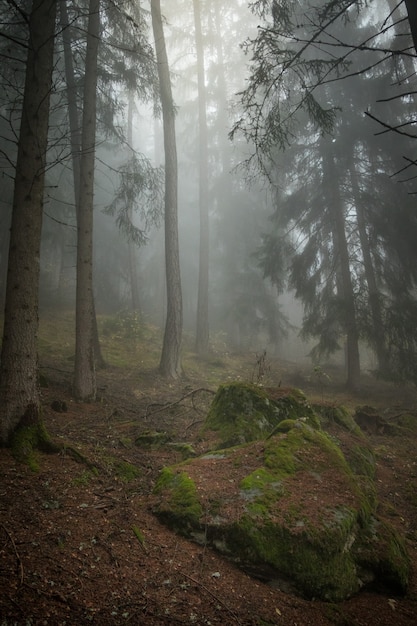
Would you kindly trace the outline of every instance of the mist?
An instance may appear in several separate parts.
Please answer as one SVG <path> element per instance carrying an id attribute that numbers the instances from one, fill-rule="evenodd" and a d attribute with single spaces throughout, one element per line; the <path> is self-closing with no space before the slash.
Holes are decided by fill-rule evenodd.
<path id="1" fill-rule="evenodd" d="M 331 361 L 344 365 L 356 341 L 364 370 L 387 366 L 388 354 L 401 361 L 398 338 L 405 323 L 398 310 L 399 291 L 409 312 L 415 304 L 415 277 L 411 239 L 404 244 L 404 233 L 415 233 L 414 178 L 394 176 L 412 152 L 410 135 L 383 131 L 378 123 L 405 124 L 414 101 L 412 97 L 383 104 L 381 100 L 397 93 L 415 65 L 409 56 L 394 62 L 388 53 L 384 62 L 372 50 L 349 52 L 366 39 L 376 48 L 397 45 L 397 22 L 371 4 L 356 18 L 330 26 L 320 46 L 307 48 L 302 71 L 284 72 L 278 63 L 269 67 L 269 84 L 257 72 L 273 48 L 261 37 L 273 33 L 285 54 L 298 48 L 297 38 L 308 40 L 310 30 L 292 37 L 277 27 L 273 14 L 251 12 L 246 3 L 200 2 L 207 134 L 208 274 L 208 313 L 211 350 L 219 342 L 233 351 L 267 352 L 273 357 L 310 364 Z M 98 108 L 94 200 L 94 295 L 97 315 L 114 315 L 121 311 L 138 312 L 144 322 L 163 328 L 166 314 L 164 218 L 162 175 L 165 162 L 162 119 L 158 100 L 118 75 L 104 56 L 99 63 L 99 84 L 109 86 Z M 198 311 L 200 235 L 199 98 L 194 14 L 190 2 L 175 2 L 162 7 L 176 116 L 176 134 L 178 165 L 178 221 L 184 332 L 191 337 L 195 334 Z M 76 288 L 76 220 L 73 196 L 61 39 L 56 38 L 56 75 L 51 109 L 49 163 L 45 191 L 40 284 L 40 309 L 74 309 Z M 13 164 L 17 151 L 11 139 L 16 122 L 6 93 L 2 98 L 2 168 L 0 297 L 5 300 L 8 225 L 11 213 Z M 155 176 L 155 186 L 120 191 L 122 172 L 134 154 L 145 162 L 142 177 Z M 317 64 L 330 61 L 330 42 L 339 41 L 344 64 L 324 72 Z M 140 16 L 142 36 L 153 46 L 148 8 L 145 3 Z M 103 51 L 112 38 L 108 16 L 103 23 Z M 409 364 L 401 363 L 402 377 L 414 379 Z M 127 203 L 131 203 L 131 215 L 126 217 Z M 404 278 L 400 288 L 395 276 Z"/>

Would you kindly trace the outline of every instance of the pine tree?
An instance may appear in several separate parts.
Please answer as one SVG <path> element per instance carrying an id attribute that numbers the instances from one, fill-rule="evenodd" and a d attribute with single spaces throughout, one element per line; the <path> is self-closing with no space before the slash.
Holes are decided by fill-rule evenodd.
<path id="1" fill-rule="evenodd" d="M 8 444 L 18 425 L 35 427 L 41 423 L 37 348 L 39 286 L 39 266 L 43 208 L 44 187 L 48 138 L 49 106 L 52 82 L 56 5 L 55 0 L 34 0 L 28 19 L 28 53 L 14 186 L 13 206 L 9 253 L 5 311 L 0 376 L 0 443 Z"/>
<path id="2" fill-rule="evenodd" d="M 162 21 L 161 9 L 159 0 L 151 0 L 152 21 L 158 66 L 164 133 L 165 167 L 165 246 L 167 301 L 167 311 L 163 344 L 159 368 L 162 375 L 168 378 L 179 378 L 182 374 L 181 354 L 182 332 L 182 298 L 178 234 L 178 181 L 175 124 L 175 113 L 171 86 L 171 82 Z"/>

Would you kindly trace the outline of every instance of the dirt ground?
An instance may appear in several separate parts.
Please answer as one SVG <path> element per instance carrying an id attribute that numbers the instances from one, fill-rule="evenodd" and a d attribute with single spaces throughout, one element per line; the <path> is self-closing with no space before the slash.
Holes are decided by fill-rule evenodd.
<path id="1" fill-rule="evenodd" d="M 338 605 L 304 599 L 248 576 L 213 550 L 185 540 L 162 525 L 152 513 L 153 489 L 161 467 L 182 460 L 181 451 L 174 445 L 151 450 L 135 445 L 137 435 L 146 430 L 164 431 L 176 442 L 190 443 L 198 454 L 206 450 L 210 443 L 199 438 L 199 429 L 215 389 L 196 379 L 169 385 L 152 372 L 137 378 L 113 367 L 99 372 L 99 402 L 92 404 L 75 403 L 70 397 L 69 373 L 48 369 L 49 386 L 42 391 L 46 427 L 54 439 L 78 449 L 85 461 L 75 460 L 68 449 L 57 455 L 40 455 L 37 473 L 15 461 L 8 450 L 0 449 L 0 626 L 63 625 L 130 625 L 195 624 L 315 626 L 399 626 L 417 623 L 417 485 L 416 440 L 375 433 L 369 435 L 378 457 L 377 482 L 382 514 L 404 534 L 412 563 L 411 587 L 405 598 L 388 595 L 382 590 L 369 589 Z M 311 394 L 353 406 L 361 404 L 375 405 L 389 420 L 405 410 L 417 410 L 416 390 L 370 383 L 357 398 L 347 395 L 342 388 L 315 388 L 296 370 L 276 376 L 286 384 L 295 384 Z M 329 498 L 333 488 L 329 477 Z"/>

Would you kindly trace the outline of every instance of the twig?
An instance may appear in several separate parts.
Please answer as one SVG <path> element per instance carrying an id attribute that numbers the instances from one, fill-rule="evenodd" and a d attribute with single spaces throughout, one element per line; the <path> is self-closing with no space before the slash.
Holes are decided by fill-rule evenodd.
<path id="1" fill-rule="evenodd" d="M 200 392 L 206 392 L 215 395 L 215 391 L 207 388 L 198 388 L 187 393 L 183 396 L 177 400 L 173 402 L 164 404 L 161 408 L 154 411 L 152 413 L 148 413 L 148 407 L 156 405 L 148 405 L 145 414 L 145 419 L 156 414 L 173 407 L 181 403 L 182 401 L 191 396 L 192 400 L 196 394 Z M 197 410 L 193 404 L 193 409 Z"/>
<path id="2" fill-rule="evenodd" d="M 194 426 L 203 422 L 205 421 L 202 419 L 197 419 L 199 420 L 194 420 L 184 428 L 184 432 L 185 432 L 190 428 Z"/>
<path id="3" fill-rule="evenodd" d="M 2 523 L 1 525 L 9 539 L 13 547 L 16 558 L 19 566 L 20 574 L 20 583 L 22 586 L 24 579 L 24 570 L 23 566 L 22 561 L 18 552 L 14 541 L 13 538 L 10 533 L 7 529 Z"/>

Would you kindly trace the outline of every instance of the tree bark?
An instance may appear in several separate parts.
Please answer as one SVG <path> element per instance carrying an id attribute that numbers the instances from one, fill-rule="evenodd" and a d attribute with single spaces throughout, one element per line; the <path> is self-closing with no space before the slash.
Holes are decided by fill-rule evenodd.
<path id="1" fill-rule="evenodd" d="M 405 3 L 407 11 L 414 47 L 417 53 L 417 4 L 415 0 L 405 0 Z"/>
<path id="2" fill-rule="evenodd" d="M 359 237 L 363 259 L 365 275 L 369 297 L 369 304 L 372 321 L 372 348 L 374 349 L 378 363 L 378 368 L 381 373 L 387 372 L 389 368 L 389 356 L 386 346 L 381 301 L 381 295 L 377 283 L 369 240 L 367 232 L 365 214 L 360 196 L 360 191 L 358 178 L 354 162 L 351 162 L 350 171 L 352 183 L 352 190 L 354 195 Z"/>
<path id="3" fill-rule="evenodd" d="M 82 131 L 78 113 L 77 92 L 71 47 L 71 40 L 67 7 L 67 0 L 61 0 L 60 5 L 62 33 L 63 41 L 66 87 L 70 128 L 70 136 L 72 160 L 74 192 L 77 224 L 80 211 L 81 160 L 82 146 Z M 94 294 L 92 294 L 93 300 L 93 335 L 94 357 L 96 365 L 102 368 L 107 367 L 101 351 L 94 300 Z"/>
<path id="4" fill-rule="evenodd" d="M 77 218 L 77 276 L 76 299 L 76 344 L 74 382 L 74 394 L 77 399 L 84 401 L 94 400 L 96 396 L 96 381 L 94 351 L 94 316 L 92 272 L 93 268 L 93 214 L 96 125 L 97 75 L 97 61 L 100 30 L 100 0 L 90 0 L 87 39 L 87 47 L 84 83 L 80 185 L 79 207 Z"/>
<path id="5" fill-rule="evenodd" d="M 140 310 L 139 283 L 137 262 L 136 245 L 129 237 L 128 244 L 129 272 L 131 291 L 131 303 L 132 311 L 139 312 Z M 128 98 L 128 119 L 127 138 L 128 146 L 133 147 L 133 120 L 134 98 L 134 94 L 130 90 Z M 128 208 L 128 219 L 133 225 L 133 202 L 130 200 Z"/>
<path id="6" fill-rule="evenodd" d="M 346 359 L 347 379 L 346 384 L 349 389 L 353 391 L 358 389 L 360 385 L 360 368 L 359 335 L 357 325 L 354 293 L 350 267 L 348 244 L 346 236 L 345 225 L 342 202 L 337 184 L 337 178 L 334 161 L 334 155 L 329 144 L 324 143 L 323 147 L 324 171 L 324 182 L 328 188 L 328 200 L 333 218 L 333 235 L 335 254 L 340 272 L 338 282 L 338 291 L 344 307 L 344 327 L 346 334 Z"/>
<path id="7" fill-rule="evenodd" d="M 198 298 L 197 307 L 196 340 L 196 352 L 201 357 L 207 355 L 209 348 L 209 206 L 208 173 L 209 168 L 208 155 L 208 133 L 207 124 L 206 101 L 204 50 L 201 21 L 200 0 L 193 0 L 196 47 L 197 57 L 198 91 L 199 123 L 199 203 L 200 225 L 199 266 Z"/>
<path id="8" fill-rule="evenodd" d="M 152 25 L 154 35 L 160 87 L 163 124 L 165 163 L 165 253 L 167 300 L 167 312 L 162 353 L 159 368 L 160 372 L 164 377 L 177 379 L 182 375 L 181 356 L 182 328 L 182 298 L 179 256 L 178 225 L 178 181 L 175 124 L 175 114 L 167 55 L 159 0 L 151 0 Z"/>
<path id="9" fill-rule="evenodd" d="M 7 444 L 22 418 L 30 413 L 32 423 L 40 418 L 40 405 L 38 383 L 38 367 L 37 348 L 40 254 L 46 157 L 48 139 L 49 105 L 52 82 L 56 0 L 33 0 L 29 23 L 28 53 L 15 179 L 9 252 L 4 325 L 0 373 L 0 443 Z"/>

